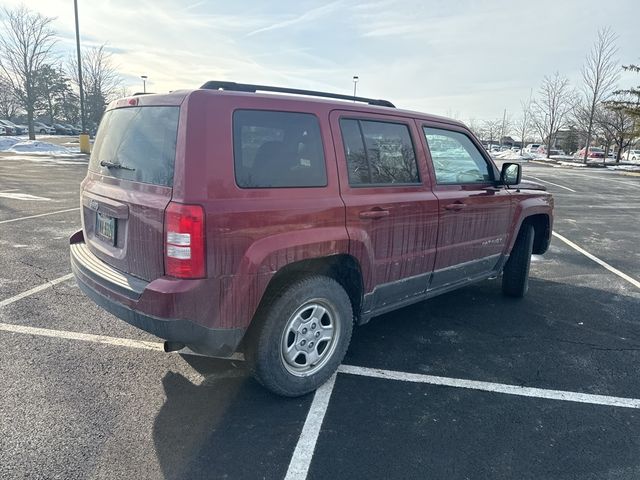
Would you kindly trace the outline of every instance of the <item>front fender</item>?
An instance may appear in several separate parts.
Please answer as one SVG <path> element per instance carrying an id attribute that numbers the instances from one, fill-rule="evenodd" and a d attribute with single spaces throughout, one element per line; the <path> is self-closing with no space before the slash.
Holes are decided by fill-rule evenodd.
<path id="1" fill-rule="evenodd" d="M 550 237 L 553 226 L 553 216 L 554 202 L 553 198 L 550 194 L 546 195 L 540 195 L 538 191 L 536 193 L 521 199 L 516 203 L 515 207 L 509 235 L 504 253 L 509 255 L 514 245 L 519 231 L 526 218 L 536 215 L 547 215 L 549 222 L 548 236 Z"/>

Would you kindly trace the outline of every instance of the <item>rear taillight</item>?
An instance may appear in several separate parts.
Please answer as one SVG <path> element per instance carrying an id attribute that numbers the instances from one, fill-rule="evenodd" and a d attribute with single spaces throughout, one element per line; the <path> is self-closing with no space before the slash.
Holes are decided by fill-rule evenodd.
<path id="1" fill-rule="evenodd" d="M 190 205 L 170 202 L 165 212 L 165 271 L 167 275 L 179 278 L 203 278 L 205 274 L 205 238 L 204 209 L 198 205 Z"/>

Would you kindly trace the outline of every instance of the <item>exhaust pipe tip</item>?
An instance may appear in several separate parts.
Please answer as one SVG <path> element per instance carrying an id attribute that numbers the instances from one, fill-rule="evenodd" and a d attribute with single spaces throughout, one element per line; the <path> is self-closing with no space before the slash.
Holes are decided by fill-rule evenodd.
<path id="1" fill-rule="evenodd" d="M 181 350 L 185 348 L 185 344 L 180 342 L 169 341 L 165 341 L 164 344 L 164 351 L 167 353 L 176 351 Z"/>

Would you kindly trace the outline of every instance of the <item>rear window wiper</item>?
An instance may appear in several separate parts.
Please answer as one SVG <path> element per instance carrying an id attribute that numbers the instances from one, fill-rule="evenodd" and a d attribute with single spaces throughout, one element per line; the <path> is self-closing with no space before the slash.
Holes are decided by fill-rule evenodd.
<path id="1" fill-rule="evenodd" d="M 135 171 L 135 168 L 125 166 L 121 164 L 107 161 L 102 160 L 104 161 L 100 161 L 100 165 L 104 167 L 110 168 L 125 169 L 123 170 Z"/>

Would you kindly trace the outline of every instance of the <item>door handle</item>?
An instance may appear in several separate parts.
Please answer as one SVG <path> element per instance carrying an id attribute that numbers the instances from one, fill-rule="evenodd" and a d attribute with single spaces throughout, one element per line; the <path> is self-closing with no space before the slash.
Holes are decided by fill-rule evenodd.
<path id="1" fill-rule="evenodd" d="M 444 207 L 447 210 L 455 211 L 459 211 L 466 207 L 466 204 L 465 204 L 461 202 L 454 202 L 456 203 L 449 204 Z"/>
<path id="2" fill-rule="evenodd" d="M 389 210 L 381 209 L 373 209 L 375 210 L 363 211 L 359 213 L 359 217 L 363 219 L 377 219 L 389 216 L 390 214 Z"/>

